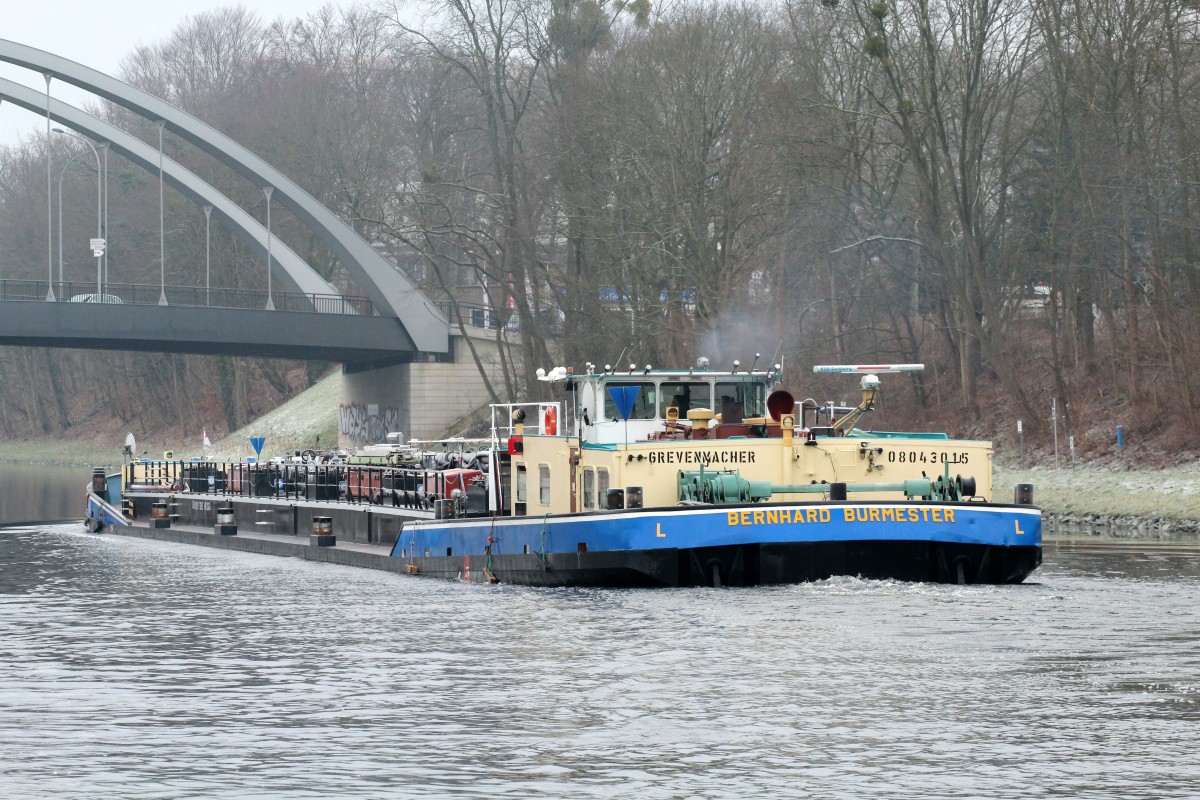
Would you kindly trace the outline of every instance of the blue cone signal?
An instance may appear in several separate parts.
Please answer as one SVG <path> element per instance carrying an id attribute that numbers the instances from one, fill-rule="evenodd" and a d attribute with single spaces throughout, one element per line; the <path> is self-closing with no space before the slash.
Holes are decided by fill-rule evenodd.
<path id="1" fill-rule="evenodd" d="M 633 386 L 629 387 L 609 387 L 608 392 L 615 404 L 618 411 L 623 419 L 627 421 L 629 419 L 641 387 Z"/>

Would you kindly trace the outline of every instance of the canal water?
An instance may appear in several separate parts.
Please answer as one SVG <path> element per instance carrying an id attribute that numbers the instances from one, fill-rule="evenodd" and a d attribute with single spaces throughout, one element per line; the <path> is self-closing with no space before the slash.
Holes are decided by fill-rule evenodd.
<path id="1" fill-rule="evenodd" d="M 91 468 L 0 463 L 0 526 L 30 520 L 62 520 L 82 518 L 85 487 L 91 476 Z"/>
<path id="2" fill-rule="evenodd" d="M 76 524 L 0 529 L 0 798 L 865 798 L 1195 798 L 1200 789 L 1200 549 L 1180 546 L 1071 544 L 1047 548 L 1045 565 L 1021 587 L 959 587 L 838 579 L 807 585 L 745 590 L 568 590 L 474 585 L 85 532 Z"/>

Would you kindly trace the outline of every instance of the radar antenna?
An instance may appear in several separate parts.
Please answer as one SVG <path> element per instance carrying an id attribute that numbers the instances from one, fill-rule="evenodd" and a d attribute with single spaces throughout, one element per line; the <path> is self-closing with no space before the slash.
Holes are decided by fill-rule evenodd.
<path id="1" fill-rule="evenodd" d="M 861 380 L 862 400 L 857 406 L 838 419 L 831 421 L 831 425 L 839 435 L 851 428 L 860 418 L 873 409 L 879 394 L 881 383 L 877 373 L 882 372 L 920 372 L 924 370 L 924 364 L 893 364 L 891 365 L 815 365 L 812 372 L 820 374 L 860 374 L 864 376 Z"/>

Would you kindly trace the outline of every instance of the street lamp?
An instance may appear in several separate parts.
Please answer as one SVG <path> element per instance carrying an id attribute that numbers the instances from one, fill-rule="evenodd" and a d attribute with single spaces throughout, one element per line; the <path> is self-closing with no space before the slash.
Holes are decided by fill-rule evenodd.
<path id="1" fill-rule="evenodd" d="M 105 246 L 103 252 L 103 286 L 105 292 L 109 283 L 108 255 L 109 249 L 106 242 L 109 225 L 108 177 L 109 173 L 108 162 L 108 155 L 110 147 L 110 142 L 103 142 L 100 146 L 104 153 L 104 170 L 103 222 L 101 238 L 105 239 Z"/>
<path id="2" fill-rule="evenodd" d="M 271 219 L 270 215 L 271 207 L 271 198 L 273 191 L 273 186 L 265 186 L 263 189 L 266 199 L 266 224 L 268 237 L 267 242 L 267 295 L 266 310 L 274 310 L 274 305 L 272 300 L 271 285 L 271 269 L 272 247 Z"/>
<path id="3" fill-rule="evenodd" d="M 159 305 L 167 305 L 167 299 L 165 293 L 165 233 L 164 208 L 163 148 L 163 134 L 166 123 L 164 119 L 156 122 L 158 133 L 158 142 L 160 197 L 160 292 Z"/>
<path id="4" fill-rule="evenodd" d="M 79 151 L 66 162 L 60 172 L 60 177 L 58 181 L 58 280 L 60 296 L 65 296 L 63 285 L 64 280 L 63 267 L 63 223 L 62 190 L 64 177 L 73 162 L 78 158 L 86 154 L 86 151 Z"/>
<path id="5" fill-rule="evenodd" d="M 3 280 L 3 274 L 1 270 L 0 273 L 0 300 L 5 296 Z M 0 261 L 0 271 L 2 268 L 2 261 Z"/>
<path id="6" fill-rule="evenodd" d="M 798 332 L 802 338 L 803 333 L 802 326 L 805 316 L 812 308 L 821 303 L 829 300 L 831 298 L 825 297 L 821 297 L 807 304 L 802 310 L 798 316 L 797 327 Z"/>
<path id="7" fill-rule="evenodd" d="M 210 240 L 211 232 L 211 215 L 213 210 L 213 206 L 207 204 L 203 206 L 206 222 L 206 306 L 211 305 L 211 286 L 210 282 L 211 252 Z"/>
<path id="8" fill-rule="evenodd" d="M 93 252 L 96 258 L 97 278 L 97 302 L 103 302 L 102 271 L 102 256 L 105 249 L 105 244 L 103 232 L 103 197 L 102 186 L 104 174 L 100 156 L 95 145 L 87 138 L 60 128 L 54 128 L 53 131 L 85 142 L 92 151 L 96 159 L 97 177 L 97 231 L 96 238 L 92 243 Z M 60 242 L 60 293 L 61 289 L 61 240 Z M 60 177 L 60 226 L 61 224 L 61 175 Z"/>
<path id="9" fill-rule="evenodd" d="M 48 291 L 46 299 L 52 303 L 55 299 L 53 288 L 53 245 L 52 222 L 52 198 L 51 194 L 52 180 L 51 113 L 50 109 L 51 103 L 50 95 L 53 75 L 48 72 L 43 73 L 46 85 L 46 143 L 45 141 L 47 168 L 47 219 L 48 223 L 47 232 L 48 256 Z"/>

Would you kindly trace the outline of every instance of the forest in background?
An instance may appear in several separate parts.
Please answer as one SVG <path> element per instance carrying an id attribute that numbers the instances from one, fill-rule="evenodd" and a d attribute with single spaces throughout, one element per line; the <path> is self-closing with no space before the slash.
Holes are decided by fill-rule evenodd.
<path id="1" fill-rule="evenodd" d="M 926 373 L 886 384 L 886 427 L 946 428 L 959 435 L 1011 436 L 1017 419 L 1031 448 L 1073 435 L 1082 453 L 1111 453 L 1115 426 L 1156 450 L 1177 453 L 1200 444 L 1198 289 L 1200 13 L 1192 0 L 793 0 L 781 3 L 560 0 L 443 0 L 421 4 L 330 7 L 302 19 L 264 21 L 242 6 L 186 18 L 170 38 L 127 55 L 119 77 L 186 110 L 266 159 L 345 219 L 435 299 L 485 307 L 523 333 L 494 397 L 537 394 L 536 367 L 616 361 L 687 367 L 697 358 L 784 363 L 792 392 L 821 400 L 854 398 L 854 385 L 807 372 L 816 363 L 926 363 Z M 75 435 L 94 427 L 230 431 L 310 385 L 329 365 L 244 359 L 0 348 L 0 430 L 5 438 Z M 204 286 L 206 229 L 202 210 L 166 189 L 165 264 L 159 262 L 158 179 L 111 154 L 109 184 L 110 281 L 151 284 Z M 47 156 L 58 171 L 85 144 L 36 135 L 0 153 L 0 278 L 41 279 L 47 272 Z M 94 280 L 96 264 L 82 242 L 94 232 L 96 173 L 82 157 L 63 176 L 66 279 Z M 168 132 L 164 151 L 265 221 L 264 193 Z M 212 286 L 265 289 L 265 265 L 216 224 L 211 231 Z M 271 230 L 339 288 L 361 295 L 330 251 L 277 205 Z M 157 147 L 156 125 L 99 101 L 91 111 Z"/>

